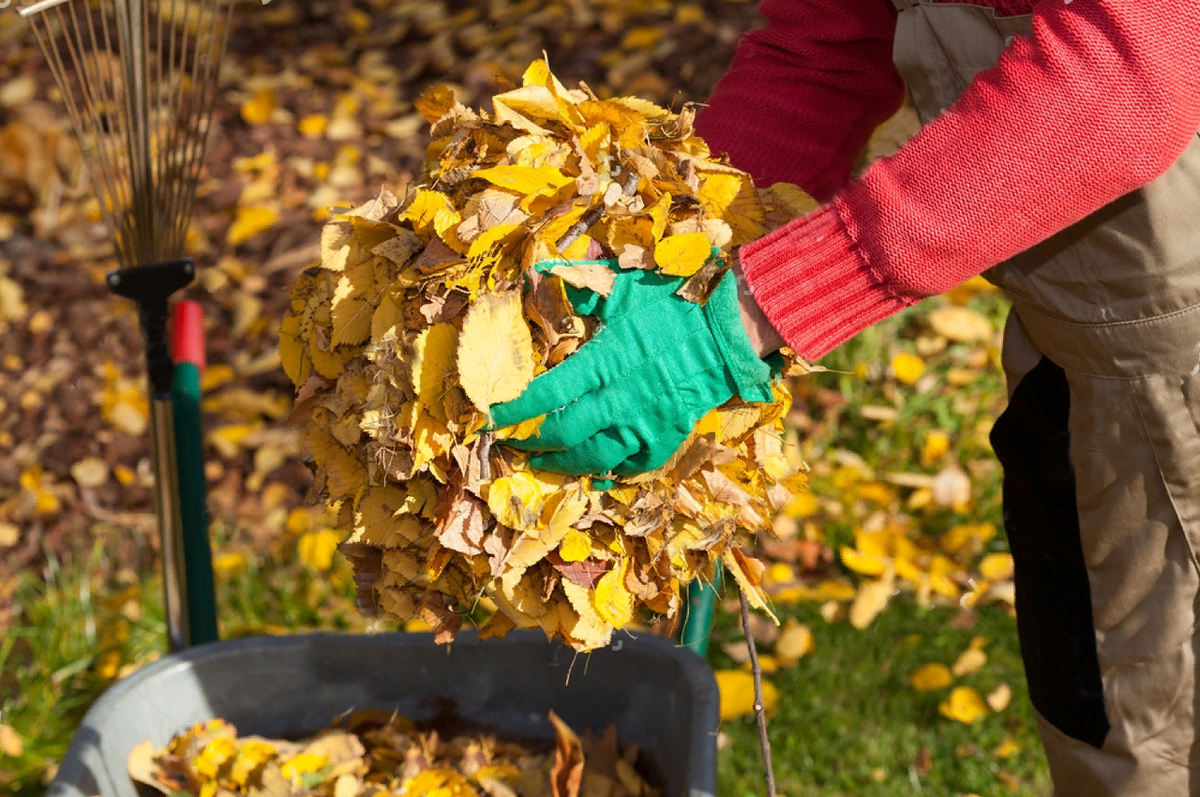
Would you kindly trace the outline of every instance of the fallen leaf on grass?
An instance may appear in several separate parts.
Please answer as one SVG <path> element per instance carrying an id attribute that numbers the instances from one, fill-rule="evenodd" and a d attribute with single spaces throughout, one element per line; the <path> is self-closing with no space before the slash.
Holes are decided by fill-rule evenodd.
<path id="1" fill-rule="evenodd" d="M 887 605 L 890 599 L 894 586 L 894 578 L 886 577 L 878 580 L 865 582 L 861 585 L 849 610 L 849 618 L 852 625 L 859 630 L 866 628 Z"/>
<path id="2" fill-rule="evenodd" d="M 918 669 L 910 676 L 909 681 L 913 688 L 920 692 L 931 691 L 943 688 L 951 684 L 953 680 L 952 672 L 942 663 L 929 663 Z"/>
<path id="3" fill-rule="evenodd" d="M 775 646 L 775 656 L 783 666 L 791 666 L 814 649 L 814 637 L 808 626 L 800 623 L 794 619 L 788 619 L 780 633 Z"/>
<path id="4" fill-rule="evenodd" d="M 975 689 L 965 686 L 958 686 L 953 689 L 947 699 L 939 705 L 939 712 L 945 717 L 968 725 L 976 722 L 988 713 L 988 707 Z"/>
<path id="5" fill-rule="evenodd" d="M 1006 736 L 996 748 L 992 755 L 997 758 L 1008 758 L 1021 750 L 1021 744 L 1009 736 Z"/>
<path id="6" fill-rule="evenodd" d="M 23 740 L 16 730 L 9 726 L 4 724 L 0 724 L 0 753 L 11 758 L 18 758 L 22 756 L 24 752 L 24 745 Z"/>
<path id="7" fill-rule="evenodd" d="M 982 314 L 968 307 L 950 305 L 935 309 L 930 314 L 928 319 L 933 331 L 952 342 L 974 343 L 986 340 L 992 335 L 992 325 Z"/>
<path id="8" fill-rule="evenodd" d="M 918 355 L 902 352 L 894 356 L 891 363 L 892 371 L 897 380 L 907 385 L 915 384 L 924 372 L 925 363 Z"/>
<path id="9" fill-rule="evenodd" d="M 1012 690 L 1006 683 L 1002 683 L 987 696 L 986 700 L 990 708 L 995 712 L 1001 712 L 1009 705 L 1012 695 Z"/>
<path id="10" fill-rule="evenodd" d="M 955 677 L 960 677 L 977 672 L 987 663 L 987 656 L 982 650 L 972 647 L 964 651 L 957 659 L 951 667 L 951 671 Z"/>
<path id="11" fill-rule="evenodd" d="M 722 721 L 732 719 L 753 713 L 755 700 L 753 678 L 753 673 L 740 670 L 719 670 L 714 673 L 720 693 L 720 703 L 719 714 Z M 778 703 L 779 695 L 775 686 L 769 682 L 764 680 L 762 684 L 764 707 L 768 713 L 773 712 Z"/>

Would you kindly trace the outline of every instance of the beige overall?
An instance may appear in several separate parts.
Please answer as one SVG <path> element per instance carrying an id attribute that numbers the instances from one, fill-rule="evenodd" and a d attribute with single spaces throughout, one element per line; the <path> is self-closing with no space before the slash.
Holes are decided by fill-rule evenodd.
<path id="1" fill-rule="evenodd" d="M 1014 300 L 1003 342 L 1010 403 L 991 436 L 1005 471 L 1005 524 L 1016 566 L 1017 621 L 1030 691 L 1058 796 L 1200 795 L 1200 747 L 1197 742 L 1197 599 L 1200 594 L 1200 216 L 1200 141 L 1195 140 L 1166 174 L 986 274 Z M 1029 16 L 1002 18 L 981 6 L 893 0 L 899 12 L 893 56 L 923 123 L 956 100 L 977 73 L 994 65 L 1009 40 L 1030 33 Z"/>

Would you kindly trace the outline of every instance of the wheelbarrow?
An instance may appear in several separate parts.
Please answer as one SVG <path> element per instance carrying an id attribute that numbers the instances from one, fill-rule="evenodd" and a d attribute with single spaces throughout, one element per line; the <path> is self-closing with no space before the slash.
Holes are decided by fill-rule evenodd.
<path id="1" fill-rule="evenodd" d="M 197 722 L 219 717 L 232 723 L 240 733 L 295 738 L 321 730 L 349 710 L 375 708 L 391 710 L 434 728 L 448 719 L 501 737 L 551 743 L 555 735 L 547 713 L 552 710 L 576 730 L 615 727 L 622 744 L 637 744 L 646 776 L 667 797 L 710 797 L 715 791 L 719 693 L 704 658 L 717 591 L 710 585 L 693 586 L 680 642 L 650 635 L 624 635 L 609 647 L 590 653 L 585 667 L 576 667 L 567 678 L 576 652 L 536 631 L 514 631 L 504 638 L 481 642 L 465 631 L 451 646 L 437 646 L 429 633 L 342 634 L 318 633 L 218 640 L 205 493 L 200 408 L 200 374 L 204 365 L 202 313 L 195 302 L 179 302 L 173 316 L 175 462 L 181 538 L 164 560 L 165 582 L 178 592 L 167 596 L 180 610 L 167 613 L 169 654 L 111 686 L 87 712 L 49 788 L 48 797 L 134 797 L 140 793 L 125 769 L 131 748 L 149 738 L 158 748 Z"/>

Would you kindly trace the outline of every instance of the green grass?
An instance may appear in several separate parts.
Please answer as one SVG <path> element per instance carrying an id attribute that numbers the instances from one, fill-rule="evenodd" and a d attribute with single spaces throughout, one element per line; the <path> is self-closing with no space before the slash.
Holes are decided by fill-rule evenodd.
<path id="1" fill-rule="evenodd" d="M 948 625 L 955 612 L 947 609 L 913 610 L 911 606 L 893 605 L 863 632 L 844 623 L 828 624 L 808 606 L 791 613 L 814 630 L 815 649 L 794 668 L 768 676 L 780 691 L 779 705 L 769 724 L 774 769 L 780 794 L 810 797 L 991 794 L 1044 795 L 1051 791 L 1027 696 L 1012 619 L 1000 609 L 983 609 L 974 627 L 959 632 Z M 912 672 L 931 661 L 951 665 L 974 636 L 987 636 L 988 663 L 980 672 L 954 680 L 986 694 L 1003 682 L 1014 692 L 1010 706 L 969 726 L 942 718 L 937 709 L 952 687 L 920 694 L 907 683 Z M 764 793 L 757 729 L 751 717 L 725 722 L 721 728 L 730 740 L 719 755 L 719 793 L 723 797 L 747 797 Z M 1003 760 L 992 754 L 1007 736 L 1019 743 L 1020 751 Z M 718 652 L 710 657 L 716 666 L 736 666 Z M 728 616 L 716 637 L 734 632 Z M 1010 778 L 1017 788 L 1011 790 L 997 775 Z"/>

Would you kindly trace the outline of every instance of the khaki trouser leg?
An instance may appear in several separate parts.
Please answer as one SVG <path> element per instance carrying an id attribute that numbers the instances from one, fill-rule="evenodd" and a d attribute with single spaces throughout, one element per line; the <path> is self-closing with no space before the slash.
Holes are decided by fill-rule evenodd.
<path id="1" fill-rule="evenodd" d="M 1014 311 L 1005 330 L 1005 364 L 1012 403 L 993 431 L 993 443 L 1005 469 L 1005 522 L 1016 566 L 1018 624 L 1028 681 L 1058 797 L 1126 797 L 1130 795 L 1200 795 L 1196 720 L 1196 612 L 1200 575 L 1196 559 L 1200 522 L 1200 381 L 1183 358 L 1163 363 L 1165 373 L 1139 373 L 1137 367 L 1100 373 L 1112 358 L 1093 354 L 1113 350 L 1108 341 L 1062 346 L 1058 325 L 1032 312 L 1025 313 L 1054 355 L 1042 357 Z M 1200 309 L 1182 318 L 1148 322 L 1140 332 L 1126 327 L 1115 332 L 1136 352 L 1138 334 L 1173 338 L 1186 353 L 1188 339 L 1200 340 Z M 1097 325 L 1076 333 L 1109 337 L 1110 329 Z"/>

